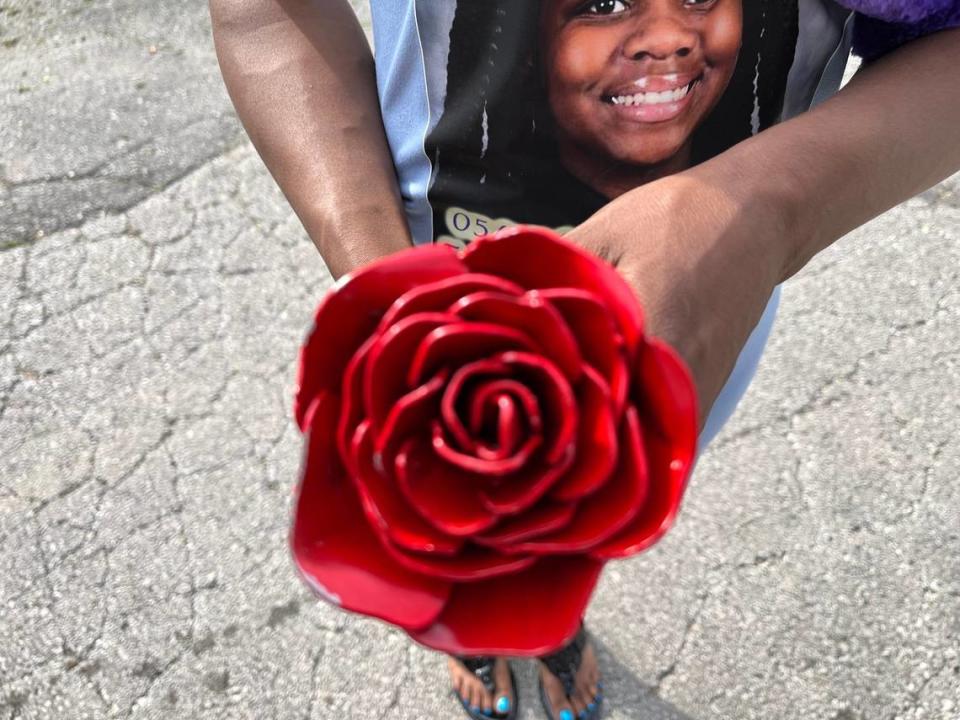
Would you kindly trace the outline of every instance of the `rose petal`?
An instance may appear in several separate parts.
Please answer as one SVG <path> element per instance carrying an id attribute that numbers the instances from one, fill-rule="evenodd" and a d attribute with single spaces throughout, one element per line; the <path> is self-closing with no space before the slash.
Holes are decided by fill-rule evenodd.
<path id="1" fill-rule="evenodd" d="M 523 333 L 517 330 L 487 323 L 461 322 L 440 327 L 428 334 L 420 345 L 409 368 L 407 379 L 408 386 L 412 388 L 420 384 L 423 378 L 432 374 L 442 367 L 458 368 L 472 360 L 480 359 L 505 350 L 535 350 L 535 343 Z"/>
<path id="2" fill-rule="evenodd" d="M 440 373 L 429 381 L 400 398 L 393 407 L 382 430 L 376 438 L 376 462 L 383 467 L 392 467 L 395 456 L 407 439 L 414 435 L 422 434 L 436 416 L 441 394 L 446 383 L 446 373 Z"/>
<path id="3" fill-rule="evenodd" d="M 541 656 L 553 652 L 569 643 L 577 633 L 588 602 L 602 569 L 602 563 L 585 557 L 554 557 L 542 559 L 525 571 L 480 582 L 456 585 L 442 614 L 433 626 L 423 631 L 409 633 L 414 640 L 428 647 L 453 655 Z"/>
<path id="4" fill-rule="evenodd" d="M 538 465 L 538 458 L 533 458 L 524 469 L 512 475 L 502 478 L 497 486 L 483 490 L 482 501 L 486 509 L 499 516 L 513 515 L 526 510 L 543 497 L 573 463 L 574 453 L 569 453 L 553 466 L 541 461 Z"/>
<path id="5" fill-rule="evenodd" d="M 450 433 L 460 449 L 465 452 L 478 453 L 479 449 L 472 434 L 479 435 L 483 417 L 478 413 L 470 419 L 470 431 L 465 427 L 457 407 L 465 393 L 464 388 L 484 377 L 488 376 L 494 379 L 476 388 L 473 397 L 475 402 L 484 403 L 488 392 L 508 392 L 519 400 L 525 412 L 527 422 L 533 432 L 540 432 L 540 409 L 535 396 L 519 382 L 503 377 L 511 373 L 510 367 L 499 360 L 484 359 L 468 363 L 454 373 L 440 403 L 440 412 L 443 419 L 445 429 Z"/>
<path id="6" fill-rule="evenodd" d="M 697 401 L 695 388 L 686 366 L 671 348 L 659 340 L 651 339 L 641 355 L 636 386 L 645 390 L 640 409 L 644 419 L 644 439 L 650 470 L 650 498 L 641 511 L 624 530 L 592 551 L 591 556 L 601 559 L 623 558 L 638 553 L 658 541 L 674 522 L 695 459 L 697 438 Z"/>
<path id="7" fill-rule="evenodd" d="M 565 378 L 555 366 L 543 357 L 527 353 L 510 351 L 494 357 L 511 368 L 516 378 L 532 388 L 540 399 L 543 414 L 545 443 L 542 450 L 519 472 L 504 477 L 498 486 L 486 489 L 483 496 L 484 506 L 498 515 L 516 514 L 529 507 L 543 496 L 571 466 L 575 457 L 575 440 L 578 423 L 578 413 L 574 395 Z"/>
<path id="8" fill-rule="evenodd" d="M 495 274 L 506 278 L 529 290 L 562 287 L 577 287 L 597 294 L 612 313 L 632 355 L 643 336 L 643 315 L 638 300 L 629 286 L 612 266 L 547 229 L 522 225 L 508 228 L 473 241 L 461 254 L 463 262 L 474 272 Z"/>
<path id="9" fill-rule="evenodd" d="M 450 593 L 450 583 L 434 578 L 429 578 L 400 567 L 387 552 L 366 520 L 354 486 L 346 476 L 336 451 L 335 427 L 339 401 L 335 395 L 323 393 L 314 404 L 304 471 L 299 488 L 295 517 L 290 540 L 294 562 L 307 583 L 324 598 L 348 610 L 373 616 L 411 630 L 428 627 L 439 615 Z"/>
<path id="10" fill-rule="evenodd" d="M 514 453 L 522 439 L 523 432 L 522 421 L 517 405 L 517 401 L 508 394 L 502 392 L 496 396 L 497 439 L 494 446 L 493 459 L 506 459 Z M 524 447 L 530 447 L 530 453 L 536 445 L 530 446 L 529 441 L 536 440 L 539 445 L 539 438 L 533 436 Z"/>
<path id="11" fill-rule="evenodd" d="M 450 557 L 402 552 L 400 548 L 387 546 L 388 552 L 398 564 L 409 570 L 426 576 L 454 582 L 473 582 L 520 572 L 534 564 L 536 557 L 517 554 L 505 554 L 489 548 L 480 547 L 468 542 L 457 555 Z"/>
<path id="12" fill-rule="evenodd" d="M 447 430 L 461 449 L 467 452 L 476 452 L 476 445 L 474 439 L 464 425 L 457 408 L 458 403 L 467 384 L 485 376 L 501 376 L 509 373 L 509 368 L 500 361 L 485 359 L 468 363 L 454 372 L 441 400 L 441 415 Z"/>
<path id="13" fill-rule="evenodd" d="M 484 476 L 491 476 L 496 477 L 515 472 L 524 467 L 542 442 L 542 437 L 538 435 L 532 435 L 527 438 L 526 442 L 511 455 L 504 457 L 482 457 L 465 454 L 450 446 L 439 423 L 434 423 L 432 434 L 433 449 L 439 457 L 445 460 L 453 466 L 466 472 Z"/>
<path id="14" fill-rule="evenodd" d="M 368 419 L 358 427 L 352 443 L 354 462 L 357 471 L 354 478 L 368 521 L 387 535 L 392 542 L 407 550 L 448 555 L 454 555 L 463 545 L 463 541 L 444 534 L 428 523 L 410 507 L 393 478 L 386 476 L 375 467 L 374 458 L 373 430 L 371 423 Z"/>
<path id="15" fill-rule="evenodd" d="M 492 526 L 497 518 L 484 506 L 480 492 L 481 481 L 462 471 L 458 471 L 434 455 L 428 443 L 419 438 L 410 438 L 401 448 L 395 459 L 396 476 L 400 487 L 410 503 L 426 520 L 445 533 L 459 537 L 469 536 L 482 531 Z"/>
<path id="16" fill-rule="evenodd" d="M 477 388 L 473 395 L 471 404 L 469 421 L 471 432 L 478 435 L 481 431 L 484 421 L 484 415 L 492 398 L 498 398 L 504 394 L 520 404 L 517 409 L 518 423 L 521 419 L 528 432 L 539 434 L 542 430 L 543 425 L 539 405 L 535 395 L 526 386 L 515 380 L 506 378 L 487 382 Z M 499 363 L 504 372 L 509 372 L 509 366 Z M 501 448 L 505 444 L 501 440 Z"/>
<path id="17" fill-rule="evenodd" d="M 619 418 L 626 403 L 629 384 L 629 376 L 622 339 L 617 331 L 615 323 L 610 313 L 593 292 L 572 288 L 551 288 L 541 291 L 541 295 L 561 313 L 576 339 L 586 362 L 602 374 L 610 387 L 614 400 L 615 416 Z"/>
<path id="18" fill-rule="evenodd" d="M 507 351 L 494 358 L 500 360 L 512 370 L 513 377 L 532 389 L 539 402 L 543 421 L 545 426 L 543 432 L 545 440 L 544 450 L 548 464 L 558 463 L 565 456 L 573 452 L 578 422 L 577 403 L 572 389 L 566 378 L 553 363 L 541 356 L 525 352 Z"/>
<path id="19" fill-rule="evenodd" d="M 513 544 L 529 540 L 565 527 L 573 517 L 576 511 L 576 505 L 572 503 L 561 503 L 545 501 L 536 505 L 528 511 L 514 517 L 506 518 L 490 530 L 474 537 L 475 542 L 508 551 Z"/>
<path id="20" fill-rule="evenodd" d="M 391 326 L 404 317 L 421 312 L 442 312 L 458 299 L 471 293 L 487 290 L 517 296 L 524 294 L 523 288 L 505 279 L 494 275 L 474 273 L 460 275 L 440 280 L 411 289 L 396 300 L 383 317 L 380 325 L 381 330 Z"/>
<path id="21" fill-rule="evenodd" d="M 616 470 L 606 484 L 579 504 L 576 515 L 565 528 L 529 541 L 515 544 L 512 549 L 526 553 L 578 553 L 586 551 L 618 533 L 641 511 L 649 490 L 649 480 L 639 418 L 635 408 L 627 408 L 622 429 L 620 461 Z"/>
<path id="22" fill-rule="evenodd" d="M 576 501 L 596 491 L 610 476 L 617 464 L 618 448 L 617 431 L 610 392 L 605 382 L 593 368 L 587 366 L 577 390 L 577 402 L 580 413 L 576 458 L 572 467 L 550 491 L 551 498 L 564 502 Z"/>
<path id="23" fill-rule="evenodd" d="M 363 371 L 376 337 L 370 337 L 361 347 L 350 360 L 345 371 L 342 389 L 342 400 L 337 429 L 337 440 L 340 456 L 351 475 L 356 473 L 351 446 L 354 433 L 363 419 Z"/>
<path id="24" fill-rule="evenodd" d="M 574 336 L 566 325 L 561 314 L 541 297 L 538 291 L 531 291 L 519 298 L 495 292 L 481 291 L 462 297 L 447 310 L 467 320 L 487 322 L 517 329 L 535 341 L 544 355 L 560 368 L 571 383 L 576 382 L 581 372 L 582 360 Z"/>
<path id="25" fill-rule="evenodd" d="M 690 371 L 675 350 L 666 343 L 656 338 L 649 338 L 635 370 L 634 389 L 635 402 L 648 426 L 653 419 L 655 429 L 659 435 L 669 439 L 675 447 L 674 454 L 685 464 L 691 464 L 696 451 L 698 406 L 696 389 Z"/>
<path id="26" fill-rule="evenodd" d="M 466 269 L 453 248 L 439 245 L 413 248 L 383 258 L 341 278 L 317 309 L 313 327 L 300 352 L 294 408 L 294 413 L 301 431 L 305 430 L 308 411 L 321 392 L 338 387 L 350 358 L 377 326 L 384 312 L 399 297 L 411 289 L 443 279 L 465 274 Z"/>
<path id="27" fill-rule="evenodd" d="M 448 324 L 461 322 L 455 315 L 441 313 L 420 313 L 406 317 L 384 331 L 373 344 L 366 365 L 363 379 L 364 403 L 367 416 L 372 419 L 377 430 L 381 430 L 395 402 L 410 389 L 417 386 L 407 387 L 404 369 L 409 367 L 418 347 L 431 332 Z"/>

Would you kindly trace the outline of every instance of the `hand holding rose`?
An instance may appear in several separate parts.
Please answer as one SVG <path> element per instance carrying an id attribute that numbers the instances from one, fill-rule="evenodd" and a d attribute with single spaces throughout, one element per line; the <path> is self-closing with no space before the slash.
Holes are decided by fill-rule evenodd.
<path id="1" fill-rule="evenodd" d="M 305 578 L 318 592 L 345 608 L 393 622 L 425 645 L 453 654 L 543 655 L 573 637 L 604 562 L 641 551 L 661 537 L 675 518 L 696 449 L 696 398 L 688 373 L 668 345 L 645 335 L 641 310 L 631 290 L 612 267 L 546 231 L 519 227 L 479 240 L 460 253 L 443 246 L 421 247 L 392 255 L 343 278 L 317 311 L 314 330 L 302 352 L 296 416 L 309 441 L 292 538 L 294 557 Z"/>
<path id="2" fill-rule="evenodd" d="M 759 198 L 744 198 L 733 191 L 702 180 L 695 170 L 655 182 L 620 196 L 564 237 L 613 264 L 638 297 L 645 311 L 648 333 L 662 339 L 679 352 L 691 370 L 699 396 L 700 426 L 704 423 L 749 336 L 759 320 L 777 283 L 782 280 L 786 263 L 783 238 L 787 232 L 774 204 Z"/>

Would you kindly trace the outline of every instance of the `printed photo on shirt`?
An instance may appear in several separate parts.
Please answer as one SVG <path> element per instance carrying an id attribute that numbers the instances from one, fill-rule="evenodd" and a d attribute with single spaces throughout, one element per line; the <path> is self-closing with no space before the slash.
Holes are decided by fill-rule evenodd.
<path id="1" fill-rule="evenodd" d="M 618 195 L 706 160 L 778 121 L 797 44 L 798 8 L 795 0 L 457 0 L 446 27 L 445 58 L 428 58 L 427 76 L 438 104 L 425 145 L 433 170 L 428 196 L 433 208 L 436 238 L 462 242 L 516 221 L 564 228 L 578 224 Z"/>

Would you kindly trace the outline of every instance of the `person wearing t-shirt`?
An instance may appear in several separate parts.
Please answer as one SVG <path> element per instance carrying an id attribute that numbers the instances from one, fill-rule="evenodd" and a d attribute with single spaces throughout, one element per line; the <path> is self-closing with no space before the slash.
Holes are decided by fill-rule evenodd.
<path id="1" fill-rule="evenodd" d="M 571 228 L 566 237 L 611 262 L 635 290 L 647 313 L 648 331 L 675 346 L 693 372 L 701 404 L 702 448 L 730 415 L 752 376 L 776 311 L 777 287 L 839 237 L 960 170 L 960 82 L 960 0 L 541 0 L 372 0 L 376 63 L 348 0 L 210 0 L 218 54 L 229 93 L 254 144 L 335 277 L 415 243 L 465 241 L 499 225 L 521 222 Z M 567 688 L 543 663 L 540 670 L 551 714 L 560 720 L 595 716 L 601 677 L 591 642 L 576 655 L 575 681 Z M 455 688 L 473 716 L 513 717 L 515 696 L 506 659 L 488 659 L 494 687 L 488 687 L 458 658 L 448 660 Z M 844 89 L 836 93 L 851 43 L 868 61 Z"/>

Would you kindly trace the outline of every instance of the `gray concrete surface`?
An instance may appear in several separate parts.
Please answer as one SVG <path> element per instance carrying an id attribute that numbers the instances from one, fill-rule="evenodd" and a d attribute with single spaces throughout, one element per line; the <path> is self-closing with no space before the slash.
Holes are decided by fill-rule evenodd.
<path id="1" fill-rule="evenodd" d="M 218 78 L 204 2 L 190 1 L 0 0 L 0 567 L 0 719 L 161 718 L 339 718 L 404 720 L 460 717 L 448 693 L 442 659 L 377 622 L 349 617 L 313 599 L 292 572 L 284 542 L 300 443 L 289 416 L 295 352 L 315 303 L 330 281 L 321 262 L 240 131 Z M 608 567 L 589 614 L 608 681 L 609 719 L 951 720 L 960 716 L 960 442 L 960 288 L 960 179 L 954 179 L 880 218 L 823 254 L 786 288 L 778 329 L 759 376 L 735 420 L 701 462 L 678 526 L 659 547 L 643 556 Z M 540 718 L 530 663 L 520 663 L 522 718 Z"/>

